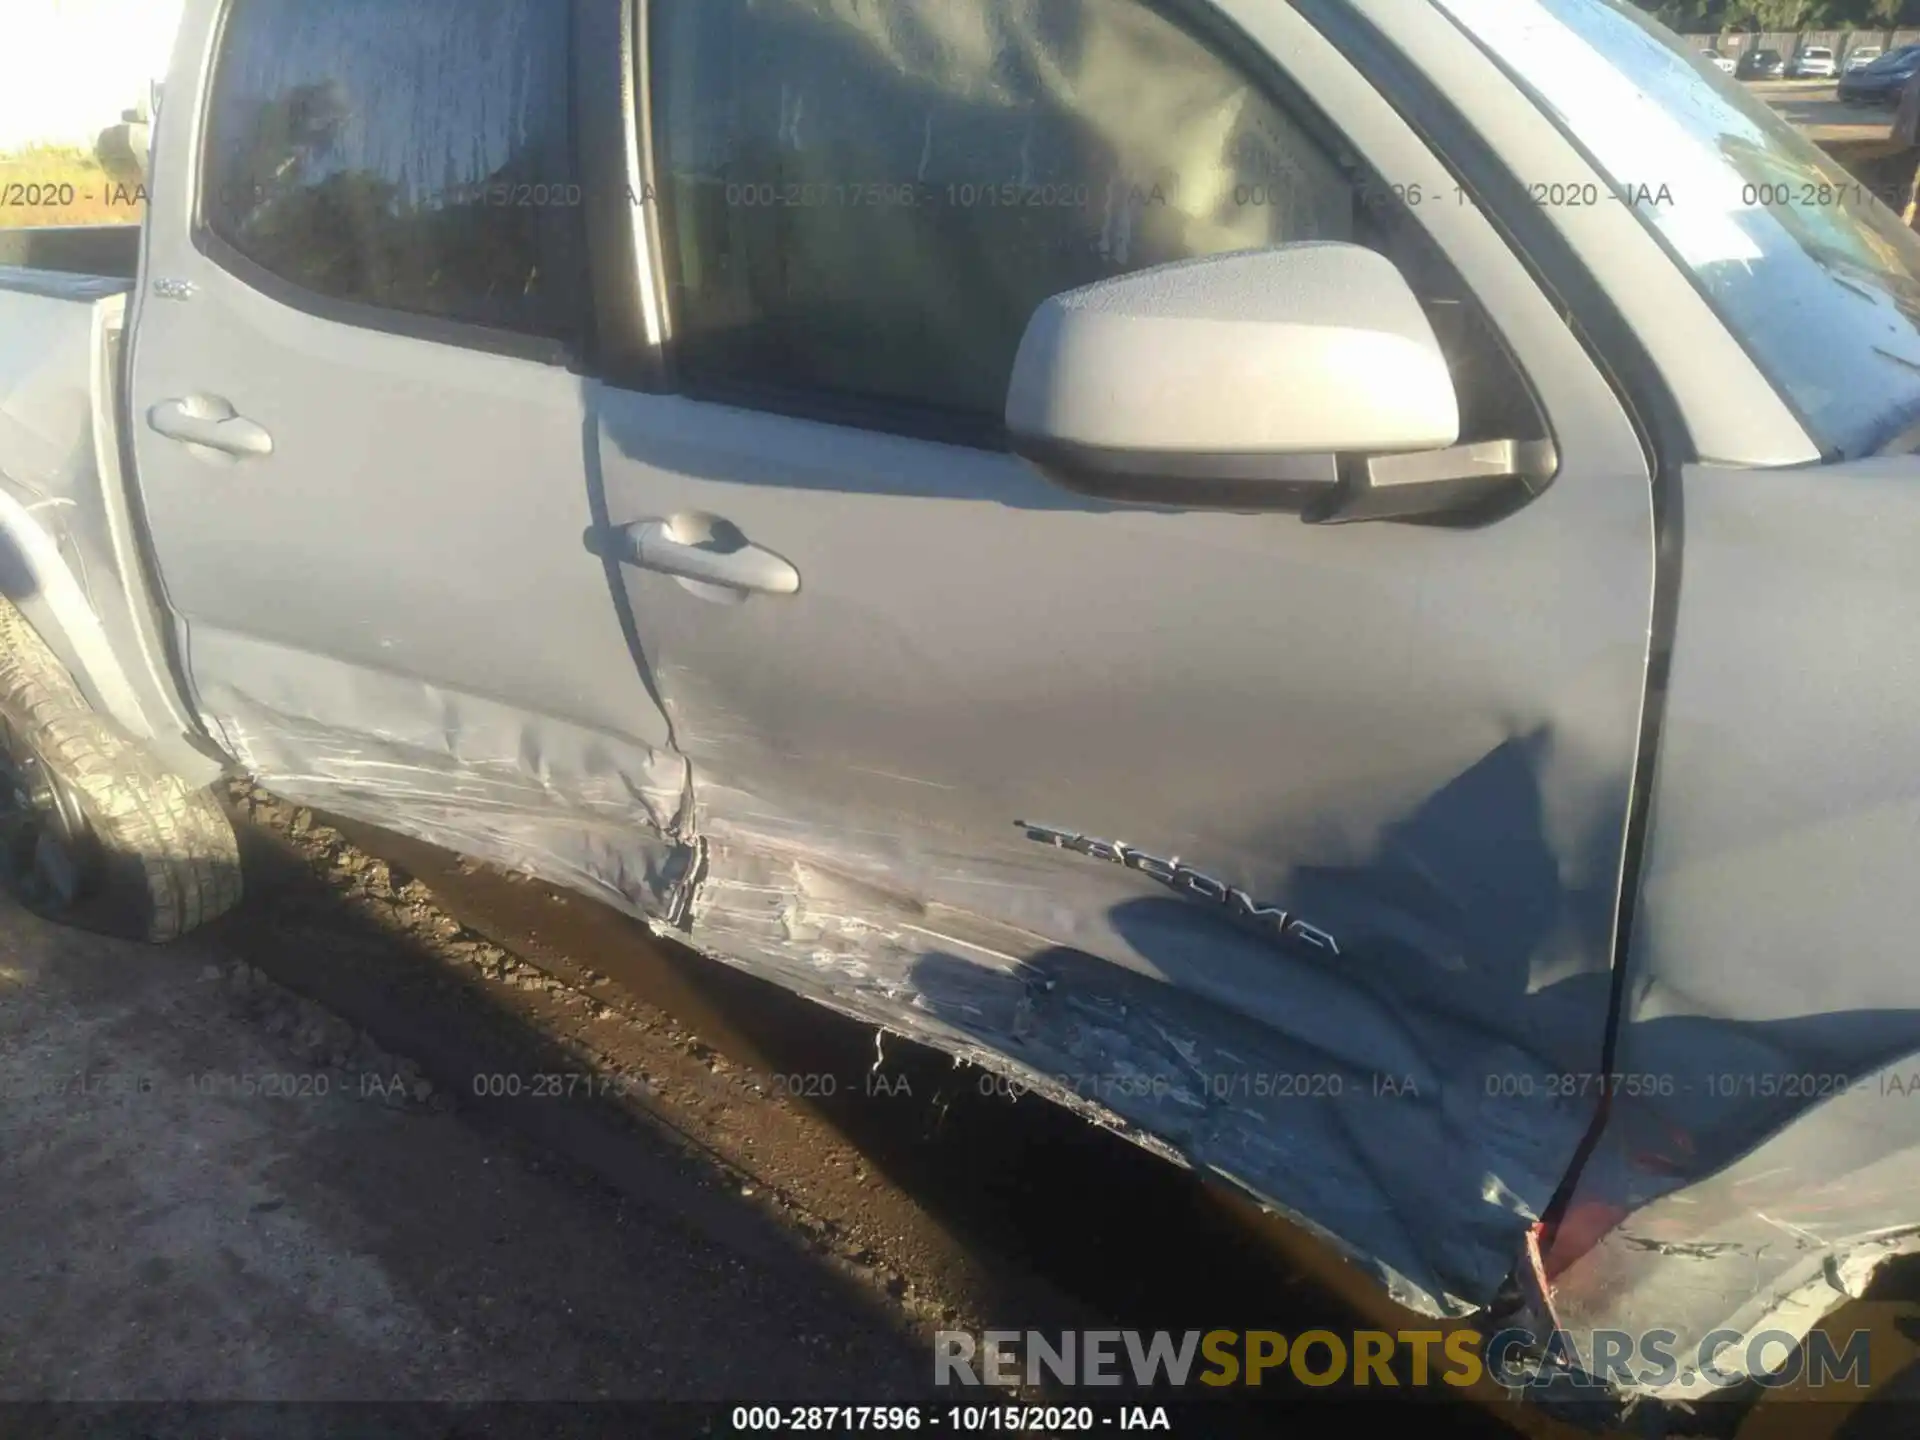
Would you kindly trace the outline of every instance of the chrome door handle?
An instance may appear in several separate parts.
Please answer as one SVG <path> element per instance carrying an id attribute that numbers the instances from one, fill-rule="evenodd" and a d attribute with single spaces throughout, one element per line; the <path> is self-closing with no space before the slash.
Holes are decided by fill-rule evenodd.
<path id="1" fill-rule="evenodd" d="M 683 514 L 665 520 L 652 519 L 635 522 L 618 530 L 617 556 L 622 562 L 668 574 L 700 586 L 717 586 L 729 591 L 782 595 L 796 594 L 801 586 L 798 572 L 789 562 L 771 551 L 750 543 L 731 523 L 709 515 Z"/>
<path id="2" fill-rule="evenodd" d="M 238 415 L 229 403 L 217 397 L 197 396 L 159 401 L 147 412 L 149 426 L 160 435 L 185 443 L 197 452 L 211 451 L 232 458 L 265 457 L 273 452 L 272 436 L 258 424 Z"/>

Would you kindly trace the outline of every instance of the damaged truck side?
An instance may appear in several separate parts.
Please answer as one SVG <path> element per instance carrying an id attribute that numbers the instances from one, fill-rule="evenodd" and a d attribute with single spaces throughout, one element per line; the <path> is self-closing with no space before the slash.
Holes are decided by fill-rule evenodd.
<path id="1" fill-rule="evenodd" d="M 0 672 L 8 875 L 39 910 L 164 940 L 235 902 L 234 840 L 207 788 L 223 774 L 574 888 L 831 1008 L 1004 1073 L 1292 1217 L 1428 1316 L 1482 1314 L 1513 1291 L 1563 1326 L 1799 1335 L 1920 1237 L 1920 1127 L 1899 1095 L 1920 1065 L 1920 752 L 1912 710 L 1920 689 L 1920 239 L 1759 105 L 1632 8 L 1602 0 L 601 0 L 189 0 L 153 131 L 150 210 L 139 231 L 0 232 Z M 1621 1392 L 1684 1400 L 1707 1379 L 1609 1375 Z"/>

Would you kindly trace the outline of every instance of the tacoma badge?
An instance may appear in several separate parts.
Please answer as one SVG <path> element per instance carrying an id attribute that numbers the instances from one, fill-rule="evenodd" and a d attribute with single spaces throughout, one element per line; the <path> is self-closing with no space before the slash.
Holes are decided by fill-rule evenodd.
<path id="1" fill-rule="evenodd" d="M 1167 860 L 1138 850 L 1121 842 L 1109 841 L 1030 822 L 1014 822 L 1032 839 L 1136 869 L 1182 893 L 1222 905 L 1233 915 L 1338 956 L 1342 952 L 1331 934 L 1291 915 L 1285 908 L 1264 906 L 1243 891 L 1183 864 L 1177 857 Z"/>

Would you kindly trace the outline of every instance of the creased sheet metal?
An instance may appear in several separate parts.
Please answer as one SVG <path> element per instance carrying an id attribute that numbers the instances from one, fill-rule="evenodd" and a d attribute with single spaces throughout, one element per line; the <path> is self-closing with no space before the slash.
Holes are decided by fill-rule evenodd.
<path id="1" fill-rule="evenodd" d="M 1920 519 L 1913 458 L 1763 471 L 1694 466 L 1684 471 L 1685 573 L 1646 859 L 1625 978 L 1614 1110 L 1548 1258 L 1560 1314 L 1569 1324 L 1674 1329 L 1689 1346 L 1714 1329 L 1799 1333 L 1860 1289 L 1885 1259 L 1920 1245 L 1920 903 L 1920 779 L 1913 718 L 1920 689 L 1920 591 L 1912 582 Z M 1736 1341 L 1719 1366 L 1737 1373 L 1751 1357 Z"/>
<path id="2" fill-rule="evenodd" d="M 930 876 L 903 867 L 897 878 L 922 888 L 904 893 L 839 859 L 834 837 L 771 825 L 765 803 L 709 785 L 700 792 L 706 867 L 690 910 L 690 940 L 704 951 L 853 1017 L 913 1037 L 1015 1081 L 1161 1154 L 1228 1179 L 1327 1240 L 1413 1311 L 1445 1317 L 1471 1313 L 1513 1261 L 1513 1238 L 1538 1218 L 1523 1195 L 1551 1191 L 1556 1140 L 1544 1102 L 1484 1097 L 1480 1086 L 1435 1083 L 1434 1072 L 1478 1053 L 1467 1034 L 1394 1014 L 1376 998 L 1348 989 L 1343 1023 L 1303 1007 L 1300 1026 L 1279 1026 L 1156 976 L 1008 923 L 924 898 Z M 1099 916 L 1136 876 L 1090 866 L 1081 889 L 1050 874 L 1056 912 Z M 1236 945 L 1233 933 L 1211 927 L 1203 907 L 1168 901 L 1192 926 L 1185 938 L 1195 955 Z M 1462 1173 L 1458 1157 L 1493 1154 L 1499 1173 Z M 1514 1052 L 1510 1063 L 1539 1069 L 1540 1060 Z M 1145 889 L 1131 903 L 1160 905 Z"/>
<path id="3" fill-rule="evenodd" d="M 517 872 L 540 876 L 646 918 L 673 914 L 693 855 L 681 829 L 688 770 L 678 755 L 404 677 L 328 664 L 311 656 L 292 657 L 276 675 L 272 647 L 226 634 L 195 642 L 219 652 L 210 673 L 251 676 L 248 689 L 218 679 L 201 687 L 198 701 L 209 728 L 260 782 L 285 797 L 385 827 Z M 352 730 L 317 713 L 354 716 Z"/>

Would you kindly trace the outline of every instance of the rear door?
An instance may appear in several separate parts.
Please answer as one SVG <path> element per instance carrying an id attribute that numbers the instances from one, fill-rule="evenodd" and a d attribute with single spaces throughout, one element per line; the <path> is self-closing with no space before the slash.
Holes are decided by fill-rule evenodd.
<path id="1" fill-rule="evenodd" d="M 653 321 L 666 381 L 609 393 L 599 432 L 609 514 L 652 540 L 722 554 L 742 589 L 628 564 L 623 583 L 693 776 L 708 873 L 695 904 L 695 935 L 845 1009 L 1005 1057 L 1308 1217 L 1428 1305 L 1491 1293 L 1570 1160 L 1598 1092 L 1563 1078 L 1598 1066 L 1608 1007 L 1609 955 L 1649 631 L 1653 556 L 1649 469 L 1632 425 L 1597 368 L 1465 191 L 1346 58 L 1284 5 L 1234 6 L 1236 18 L 1136 0 L 712 4 L 652 0 L 650 29 L 651 239 L 665 281 Z M 1050 487 L 1006 451 L 997 423 L 1014 348 L 1034 303 L 1074 284 L 1191 255 L 1313 238 L 1381 247 L 1415 284 L 1450 349 L 1472 438 L 1552 438 L 1562 462 L 1550 489 L 1510 513 L 1462 528 L 1306 525 L 1298 515 L 1115 508 Z"/>
<path id="2" fill-rule="evenodd" d="M 591 523 L 584 464 L 590 397 L 578 363 L 583 341 L 581 199 L 573 165 L 571 7 L 538 0 L 232 0 L 189 3 L 158 143 L 156 186 L 132 366 L 133 444 L 161 577 L 201 713 L 224 744 L 281 793 L 588 889 L 632 910 L 668 907 L 682 853 L 673 839 L 686 773 L 606 597 L 606 574 L 580 538 Z"/>

